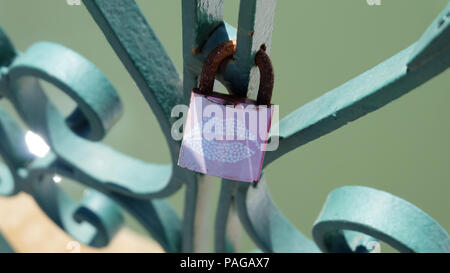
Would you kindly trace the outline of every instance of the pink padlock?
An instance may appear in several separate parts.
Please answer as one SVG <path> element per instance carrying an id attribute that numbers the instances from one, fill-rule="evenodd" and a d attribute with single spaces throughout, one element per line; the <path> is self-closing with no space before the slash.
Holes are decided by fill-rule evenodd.
<path id="1" fill-rule="evenodd" d="M 215 77 L 221 63 L 235 53 L 236 47 L 235 41 L 229 41 L 220 45 L 209 54 L 205 61 L 201 75 L 199 88 L 194 88 L 190 100 L 190 104 L 183 135 L 183 139 L 178 162 L 178 166 L 201 173 L 238 181 L 253 182 L 259 181 L 271 123 L 274 109 L 270 102 L 274 83 L 274 76 L 272 64 L 264 49 L 259 50 L 255 56 L 255 63 L 260 71 L 260 85 L 256 101 L 231 95 L 223 94 L 212 91 Z"/>

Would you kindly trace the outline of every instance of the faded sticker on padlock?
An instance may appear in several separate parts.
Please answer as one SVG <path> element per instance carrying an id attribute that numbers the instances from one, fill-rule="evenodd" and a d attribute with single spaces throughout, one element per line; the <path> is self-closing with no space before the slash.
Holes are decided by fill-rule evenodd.
<path id="1" fill-rule="evenodd" d="M 225 100 L 216 98 L 212 100 L 194 92 L 191 99 L 178 165 L 198 172 L 235 180 L 251 182 L 259 180 L 264 152 L 264 146 L 267 142 L 271 119 L 273 111 L 271 107 L 261 107 L 242 103 L 238 105 L 227 105 Z M 218 100 L 222 100 L 220 104 Z"/>
<path id="2" fill-rule="evenodd" d="M 209 118 L 203 117 L 203 124 L 214 123 L 214 124 L 223 123 L 223 139 L 207 139 L 202 137 L 202 130 L 199 125 L 194 128 L 184 136 L 183 144 L 207 159 L 227 163 L 235 163 L 251 157 L 259 147 L 259 144 L 251 134 L 248 129 L 244 127 L 244 124 L 235 122 L 231 119 L 227 119 L 221 120 L 216 117 L 211 117 Z M 246 145 L 238 140 L 237 139 L 244 139 L 253 145 Z M 231 138 L 230 135 L 236 136 L 236 139 L 226 140 Z M 237 126 L 229 126 L 234 124 Z"/>

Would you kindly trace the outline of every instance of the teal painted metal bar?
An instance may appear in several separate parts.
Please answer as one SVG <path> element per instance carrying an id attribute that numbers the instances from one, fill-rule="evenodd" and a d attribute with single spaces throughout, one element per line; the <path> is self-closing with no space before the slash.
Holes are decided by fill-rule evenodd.
<path id="1" fill-rule="evenodd" d="M 419 252 L 430 253 L 450 252 L 450 238 L 444 229 L 433 219 L 417 207 L 402 199 L 381 191 L 366 187 L 356 186 L 345 186 L 337 189 L 330 193 L 319 216 L 314 225 L 313 232 L 315 241 L 322 250 L 328 252 L 350 252 L 355 251 L 349 246 L 349 242 L 344 233 L 347 230 L 351 230 L 377 238 L 389 244 L 401 252 Z"/>
<path id="2" fill-rule="evenodd" d="M 259 84 L 259 74 L 257 74 L 258 69 L 254 65 L 254 59 L 257 52 L 262 46 L 269 55 L 270 53 L 274 18 L 275 14 L 276 0 L 250 0 L 248 1 L 240 1 L 239 16 L 237 36 L 237 47 L 235 56 L 236 70 L 234 74 L 239 78 L 238 82 L 247 83 L 233 90 L 236 94 L 253 98 L 256 98 Z"/>
<path id="3" fill-rule="evenodd" d="M 430 26 L 420 40 L 389 59 L 362 74 L 301 107 L 284 118 L 280 122 L 280 144 L 279 149 L 273 152 L 268 152 L 265 158 L 265 166 L 277 158 L 294 149 L 335 130 L 379 108 L 409 92 L 446 70 L 450 65 L 449 20 L 442 24 L 439 23 L 450 10 L 450 3 Z"/>
<path id="4" fill-rule="evenodd" d="M 222 24 L 223 12 L 223 1 L 201 0 L 193 0 L 191 1 L 182 1 L 183 43 L 183 92 L 186 105 L 189 99 L 192 89 L 196 87 L 197 83 L 197 78 L 200 73 L 202 61 L 197 58 L 203 50 L 203 46 L 212 32 Z M 202 251 L 206 244 L 206 240 L 202 242 L 197 240 L 205 236 L 204 231 L 200 229 L 195 230 L 195 226 L 205 225 L 204 217 L 208 214 L 208 204 L 202 206 L 200 197 L 208 194 L 210 186 L 202 181 L 205 177 L 201 175 L 197 175 L 197 180 L 186 183 L 184 215 L 183 248 L 183 252 Z"/>
<path id="5" fill-rule="evenodd" d="M 171 111 L 174 106 L 183 102 L 182 89 L 182 82 L 172 62 L 152 29 L 134 1 L 130 0 L 122 1 L 116 0 L 110 1 L 106 0 L 88 0 L 84 3 L 116 53 L 134 80 L 156 116 L 166 137 L 173 160 L 177 158 L 180 143 L 171 137 L 171 123 L 175 120 L 171 119 Z M 166 182 L 167 186 L 161 193 L 161 197 L 171 194 L 179 188 L 183 182 L 195 179 L 193 174 L 178 167 L 174 160 L 172 179 Z M 143 51 L 138 49 L 144 43 L 149 50 Z"/>
<path id="6" fill-rule="evenodd" d="M 5 238 L 0 234 L 0 253 L 14 253 L 14 251 L 13 249 Z"/>

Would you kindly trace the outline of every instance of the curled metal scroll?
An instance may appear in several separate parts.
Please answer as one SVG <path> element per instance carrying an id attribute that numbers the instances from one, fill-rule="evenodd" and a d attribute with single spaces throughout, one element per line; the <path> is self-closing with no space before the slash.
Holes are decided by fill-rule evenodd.
<path id="1" fill-rule="evenodd" d="M 183 1 L 184 76 L 182 81 L 161 44 L 134 1 L 130 0 L 84 0 L 85 5 L 136 83 L 155 114 L 166 137 L 172 157 L 172 164 L 163 165 L 144 162 L 121 153 L 99 142 L 119 119 L 122 112 L 120 99 L 114 87 L 94 65 L 74 51 L 58 44 L 43 42 L 35 44 L 23 53 L 18 53 L 4 32 L 0 28 L 0 97 L 11 101 L 27 126 L 46 140 L 52 150 L 44 157 L 38 158 L 28 152 L 23 131 L 7 113 L 0 108 L 0 153 L 6 164 L 0 164 L 0 195 L 11 196 L 23 191 L 30 194 L 49 217 L 71 236 L 83 243 L 98 247 L 106 245 L 123 224 L 120 207 L 132 214 L 167 252 L 196 250 L 195 237 L 201 236 L 194 231 L 202 185 L 200 176 L 176 166 L 180 142 L 172 139 L 170 129 L 174 121 L 171 117 L 172 107 L 185 101 L 195 84 L 207 53 L 224 41 L 237 39 L 236 62 L 230 62 L 217 77 L 225 86 L 244 96 L 255 88 L 247 83 L 255 80 L 250 71 L 255 53 L 263 43 L 269 53 L 275 0 L 267 1 L 265 5 L 256 5 L 256 0 L 241 1 L 239 31 L 223 22 L 223 1 L 203 0 Z M 223 180 L 216 218 L 215 251 L 235 251 L 227 236 L 230 211 L 237 214 L 246 231 L 263 252 L 377 252 L 378 240 L 383 240 L 402 252 L 450 252 L 450 242 L 447 232 L 429 216 L 406 201 L 381 191 L 355 186 L 339 188 L 330 194 L 313 229 L 314 241 L 303 235 L 278 210 L 271 199 L 264 176 L 255 185 Z M 386 61 L 288 115 L 280 124 L 280 149 L 266 154 L 265 166 L 287 153 L 383 106 L 446 70 L 450 65 L 449 19 L 442 20 L 450 13 L 450 3 L 417 42 Z M 46 95 L 40 84 L 41 79 L 54 85 L 76 102 L 78 108 L 65 118 Z M 80 202 L 72 199 L 51 179 L 55 172 L 91 188 Z M 176 192 L 182 185 L 186 186 L 186 205 L 182 221 L 164 198 Z M 153 50 L 139 50 L 141 42 Z"/>
<path id="2" fill-rule="evenodd" d="M 180 251 L 180 220 L 176 214 L 164 200 L 149 201 L 148 196 L 163 191 L 169 183 L 171 175 L 171 166 L 164 165 L 148 164 L 120 153 L 100 143 L 91 141 L 102 139 L 121 114 L 121 104 L 116 92 L 110 83 L 96 67 L 76 53 L 62 46 L 51 43 L 38 43 L 16 57 L 9 67 L 3 67 L 2 84 L 2 95 L 10 99 L 29 128 L 43 137 L 51 148 L 51 152 L 45 158 L 36 158 L 26 151 L 23 133 L 11 118 L 2 110 L 1 117 L 2 139 L 10 140 L 1 144 L 3 157 L 8 164 L 11 172 L 2 167 L 2 194 L 11 195 L 23 191 L 30 193 L 51 219 L 80 242 L 94 246 L 105 246 L 118 230 L 123 221 L 119 211 L 113 200 L 136 217 L 167 251 Z M 44 80 L 55 85 L 75 100 L 78 107 L 68 118 L 64 118 L 46 96 L 39 84 L 39 80 Z M 78 204 L 60 189 L 51 179 L 55 173 L 68 177 L 98 191 L 91 192 Z M 127 172 L 120 172 L 121 168 L 125 168 Z"/>
<path id="3" fill-rule="evenodd" d="M 352 242 L 344 232 L 349 231 L 357 231 L 356 236 L 362 236 L 366 234 L 385 242 L 401 252 L 450 253 L 450 238 L 446 232 L 434 219 L 412 204 L 402 199 L 385 192 L 366 187 L 356 186 L 347 186 L 336 189 L 330 193 L 318 218 L 313 228 L 313 233 L 315 241 L 322 250 L 328 252 L 347 252 L 356 251 L 349 246 Z"/>

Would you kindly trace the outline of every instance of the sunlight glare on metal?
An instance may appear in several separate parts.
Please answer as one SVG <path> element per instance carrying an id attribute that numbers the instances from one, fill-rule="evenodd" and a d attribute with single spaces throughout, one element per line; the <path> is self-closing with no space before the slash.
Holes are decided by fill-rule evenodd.
<path id="1" fill-rule="evenodd" d="M 28 131 L 25 136 L 25 141 L 29 151 L 34 155 L 38 157 L 42 158 L 46 156 L 50 150 L 50 148 L 44 140 L 38 135 L 31 131 Z"/>
<path id="2" fill-rule="evenodd" d="M 56 175 L 53 176 L 53 181 L 58 184 L 62 181 L 62 178 L 60 176 Z"/>

